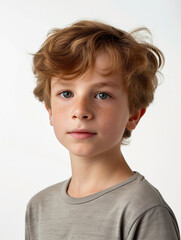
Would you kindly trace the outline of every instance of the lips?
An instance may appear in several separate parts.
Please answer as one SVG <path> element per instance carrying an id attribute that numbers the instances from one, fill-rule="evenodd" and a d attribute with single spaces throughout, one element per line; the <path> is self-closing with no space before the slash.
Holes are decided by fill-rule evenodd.
<path id="1" fill-rule="evenodd" d="M 75 129 L 73 130 L 69 132 L 68 132 L 73 138 L 78 139 L 85 139 L 90 138 L 96 135 L 97 133 L 92 132 L 86 129 Z"/>
<path id="2" fill-rule="evenodd" d="M 67 133 L 91 133 L 95 134 L 95 132 L 90 131 L 86 129 L 75 129 Z"/>

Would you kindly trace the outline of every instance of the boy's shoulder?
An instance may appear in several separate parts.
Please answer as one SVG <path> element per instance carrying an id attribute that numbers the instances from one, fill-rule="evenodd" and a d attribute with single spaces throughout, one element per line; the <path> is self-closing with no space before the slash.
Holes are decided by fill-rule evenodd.
<path id="1" fill-rule="evenodd" d="M 65 180 L 60 182 L 49 186 L 43 189 L 34 195 L 33 195 L 29 201 L 27 206 L 33 205 L 34 206 L 40 204 L 45 203 L 49 204 L 51 201 L 53 205 L 53 201 L 54 202 L 58 201 L 58 197 L 60 196 L 60 192 L 62 188 L 62 185 L 68 180 Z"/>
<path id="2" fill-rule="evenodd" d="M 147 211 L 157 209 L 155 208 L 162 209 L 168 209 L 166 210 L 170 212 L 170 214 L 174 214 L 173 213 L 171 209 L 164 199 L 162 195 L 159 190 L 148 181 L 144 176 L 137 172 L 136 173 L 137 176 L 134 181 L 130 182 L 131 183 L 126 186 L 125 185 L 124 194 L 122 191 L 122 195 L 123 193 L 125 197 L 125 203 L 128 208 L 133 211 L 132 212 L 131 217 L 135 218 L 147 212 Z"/>
<path id="3" fill-rule="evenodd" d="M 138 203 L 142 203 L 142 206 L 145 205 L 145 207 L 149 207 L 159 205 L 165 205 L 166 202 L 164 200 L 158 189 L 151 184 L 144 176 L 137 172 L 136 174 L 137 176 L 134 181 L 132 181 L 126 189 L 127 194 L 126 192 L 128 198 L 127 201 L 129 198 L 129 203 L 132 204 L 138 205 Z"/>

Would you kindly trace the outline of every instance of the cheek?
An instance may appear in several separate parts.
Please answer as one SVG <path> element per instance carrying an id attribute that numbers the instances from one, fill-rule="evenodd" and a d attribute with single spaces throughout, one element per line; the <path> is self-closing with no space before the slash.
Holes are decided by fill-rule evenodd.
<path id="1" fill-rule="evenodd" d="M 114 109 L 109 109 L 109 111 L 105 111 L 102 115 L 100 123 L 100 127 L 108 133 L 116 135 L 117 134 L 122 134 L 122 131 L 123 133 L 125 129 L 129 118 L 129 113 L 127 109 L 124 109 L 124 106 L 120 106 L 120 110 L 119 112 L 117 107 Z"/>
<path id="2" fill-rule="evenodd" d="M 67 110 L 59 107 L 57 106 L 53 108 L 52 111 L 52 122 L 55 134 L 57 132 L 58 134 L 58 131 L 63 131 L 61 130 L 65 129 L 66 122 L 65 120 L 67 117 Z"/>
<path id="3" fill-rule="evenodd" d="M 55 123 L 55 121 L 58 121 L 62 119 L 65 119 L 65 117 L 68 111 L 67 110 L 66 106 L 59 106 L 59 104 L 54 104 L 54 106 L 52 110 L 52 117 Z"/>
<path id="4" fill-rule="evenodd" d="M 54 133 L 56 137 L 60 143 L 63 141 L 63 136 L 65 133 L 67 129 L 66 124 L 66 120 L 65 122 L 66 117 L 65 113 L 56 109 L 54 109 L 52 116 L 53 127 Z"/>

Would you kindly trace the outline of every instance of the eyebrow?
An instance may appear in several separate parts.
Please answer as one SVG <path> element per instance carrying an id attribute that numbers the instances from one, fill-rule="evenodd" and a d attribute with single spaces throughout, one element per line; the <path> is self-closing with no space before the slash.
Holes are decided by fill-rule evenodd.
<path id="1" fill-rule="evenodd" d="M 100 87 L 108 86 L 111 87 L 116 88 L 120 87 L 120 84 L 115 82 L 101 82 L 93 84 L 92 83 L 92 87 L 97 87 L 95 86 Z M 60 82 L 55 82 L 53 85 L 53 86 L 56 85 L 70 86 L 72 83 L 73 82 L 69 83 L 69 81 L 58 81 Z"/>

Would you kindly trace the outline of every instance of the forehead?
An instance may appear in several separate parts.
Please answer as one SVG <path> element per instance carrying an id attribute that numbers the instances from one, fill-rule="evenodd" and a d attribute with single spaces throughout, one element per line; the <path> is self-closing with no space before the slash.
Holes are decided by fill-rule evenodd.
<path id="1" fill-rule="evenodd" d="M 111 60 L 109 56 L 103 52 L 100 53 L 96 56 L 95 61 L 94 67 L 95 71 L 96 71 L 100 74 L 103 75 L 101 74 L 106 74 L 106 72 L 108 72 L 110 68 L 110 60 Z"/>

